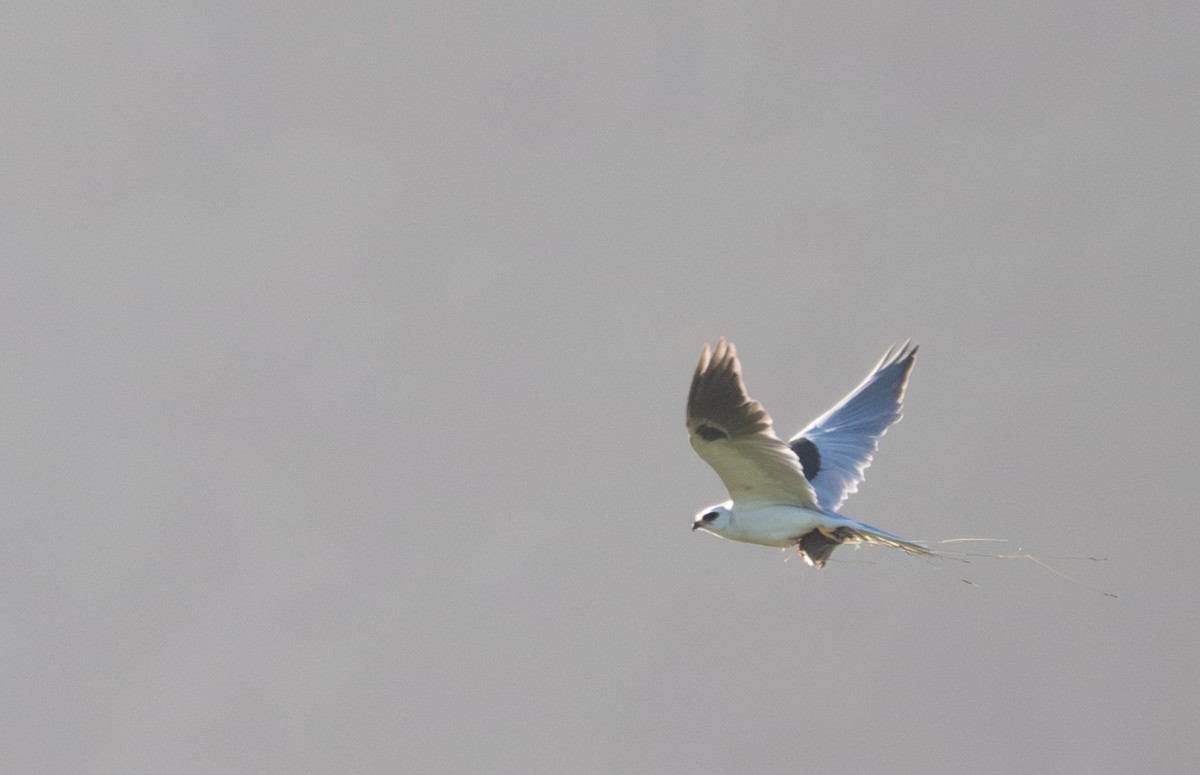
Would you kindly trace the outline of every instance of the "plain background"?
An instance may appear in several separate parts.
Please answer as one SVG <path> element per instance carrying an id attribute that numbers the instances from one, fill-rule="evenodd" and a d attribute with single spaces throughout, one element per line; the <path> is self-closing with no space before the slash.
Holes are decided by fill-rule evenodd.
<path id="1" fill-rule="evenodd" d="M 1192 2 L 862 3 L 37 3 L 6 3 L 0 11 L 0 419 L 2 463 L 0 770 L 17 773 L 1179 772 L 1200 759 L 1195 453 L 1200 312 L 1200 6 Z M 682 404 L 701 345 L 722 334 L 738 343 L 750 389 L 789 435 L 854 387 L 888 345 L 912 336 L 921 346 L 905 413 L 846 512 L 911 538 L 1002 537 L 981 551 L 1109 558 L 1049 561 L 1075 584 L 1025 560 L 924 561 L 881 549 L 839 550 L 819 573 L 780 552 L 688 532 L 693 514 L 726 494 L 687 444 Z"/>

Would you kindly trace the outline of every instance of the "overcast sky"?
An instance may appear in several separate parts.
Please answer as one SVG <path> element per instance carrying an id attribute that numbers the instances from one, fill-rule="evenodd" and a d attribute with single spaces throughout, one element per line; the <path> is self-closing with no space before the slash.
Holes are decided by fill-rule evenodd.
<path id="1" fill-rule="evenodd" d="M 863 3 L 13 3 L 0 10 L 0 499 L 6 516 L 0 550 L 1 770 L 16 773 L 280 773 L 1181 772 L 1200 758 L 1199 498 L 1191 480 L 1200 416 L 1200 6 L 1193 2 Z M 905 412 L 845 513 L 910 538 L 1008 538 L 947 549 L 1088 559 L 1046 561 L 1074 582 L 1024 559 L 927 562 L 882 548 L 840 549 L 820 572 L 781 552 L 689 532 L 693 514 L 727 495 L 687 442 L 683 401 L 701 346 L 723 335 L 737 342 L 749 388 L 789 436 L 855 386 L 889 345 L 911 337 L 921 345 Z"/>

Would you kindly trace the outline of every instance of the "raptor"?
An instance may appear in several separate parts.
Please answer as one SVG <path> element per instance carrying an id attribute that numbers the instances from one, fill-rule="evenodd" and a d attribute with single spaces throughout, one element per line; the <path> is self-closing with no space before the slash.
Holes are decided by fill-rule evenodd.
<path id="1" fill-rule="evenodd" d="M 856 491 L 878 448 L 878 439 L 900 418 L 906 385 L 915 361 L 917 347 L 908 342 L 887 352 L 865 380 L 841 401 L 785 443 L 774 431 L 772 421 L 762 405 L 747 395 L 735 346 L 721 337 L 714 349 L 705 344 L 691 384 L 687 405 L 687 422 L 692 448 L 716 471 L 732 499 L 703 510 L 695 517 L 692 527 L 727 539 L 775 547 L 796 547 L 807 564 L 822 568 L 836 547 L 844 543 L 869 543 L 893 547 L 915 554 L 929 554 L 924 546 L 837 513 L 848 496 Z"/>

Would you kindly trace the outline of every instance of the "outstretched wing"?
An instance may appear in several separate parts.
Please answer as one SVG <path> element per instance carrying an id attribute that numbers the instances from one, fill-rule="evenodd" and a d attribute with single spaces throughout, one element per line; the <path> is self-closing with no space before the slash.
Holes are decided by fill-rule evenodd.
<path id="1" fill-rule="evenodd" d="M 740 366 L 734 346 L 721 338 L 712 353 L 706 343 L 692 382 L 687 405 L 687 423 L 693 448 L 718 474 L 734 501 L 796 504 L 811 509 L 819 509 L 813 488 L 805 478 L 797 455 L 773 432 L 771 419 L 761 405 L 748 396 L 743 385 Z"/>
<path id="2" fill-rule="evenodd" d="M 837 511 L 848 495 L 856 492 L 878 448 L 878 440 L 901 416 L 903 398 L 918 347 L 907 342 L 900 347 L 890 349 L 864 381 L 838 404 L 813 422 L 789 441 L 789 446 L 801 463 L 803 470 L 815 491 L 820 505 L 830 511 Z"/>

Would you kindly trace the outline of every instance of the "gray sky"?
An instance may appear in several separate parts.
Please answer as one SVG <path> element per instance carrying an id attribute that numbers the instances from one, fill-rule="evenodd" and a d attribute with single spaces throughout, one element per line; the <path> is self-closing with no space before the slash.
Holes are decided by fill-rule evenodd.
<path id="1" fill-rule="evenodd" d="M 1200 613 L 1194 600 L 1200 500 L 1188 483 L 1196 439 L 1200 260 L 1200 12 L 1196 3 L 658 3 L 87 4 L 18 1 L 0 13 L 0 412 L 5 539 L 0 542 L 3 768 L 6 772 L 170 773 L 1171 772 L 1200 759 Z M 911 336 L 922 345 L 905 412 L 846 513 L 911 538 L 1007 537 L 990 551 L 1109 557 L 1051 563 L 1079 585 L 1024 560 L 928 563 L 881 549 L 839 550 L 820 573 L 779 552 L 688 532 L 693 513 L 726 495 L 686 442 L 683 403 L 700 346 L 722 334 L 738 343 L 750 389 L 789 435 L 853 387 L 888 345 Z"/>

